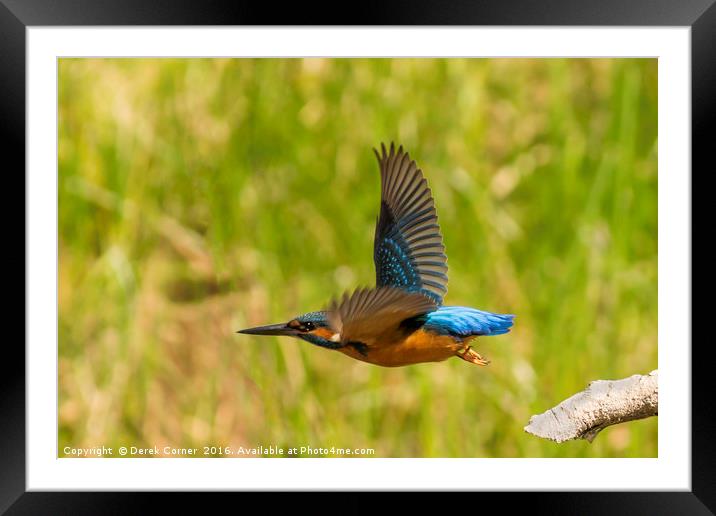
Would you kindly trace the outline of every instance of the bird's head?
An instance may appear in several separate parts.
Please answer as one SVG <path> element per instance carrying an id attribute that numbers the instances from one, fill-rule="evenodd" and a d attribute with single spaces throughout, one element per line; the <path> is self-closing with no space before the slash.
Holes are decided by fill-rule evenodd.
<path id="1" fill-rule="evenodd" d="M 329 326 L 327 312 L 323 311 L 316 311 L 297 316 L 286 323 L 282 323 L 256 327 L 241 330 L 237 332 L 240 333 L 253 335 L 284 336 L 296 337 L 315 344 L 322 344 L 326 342 L 335 342 L 337 335 Z"/>

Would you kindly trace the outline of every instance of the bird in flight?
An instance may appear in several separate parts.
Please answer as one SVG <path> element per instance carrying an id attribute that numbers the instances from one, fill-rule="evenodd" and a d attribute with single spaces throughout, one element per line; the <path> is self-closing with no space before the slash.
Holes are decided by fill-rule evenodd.
<path id="1" fill-rule="evenodd" d="M 470 344 L 477 336 L 493 336 L 509 332 L 515 316 L 511 314 L 498 314 L 462 306 L 443 306 L 443 298 L 447 291 L 447 260 L 432 195 L 422 172 L 401 145 L 397 150 L 391 142 L 389 152 L 382 143 L 380 152 L 374 149 L 379 164 L 381 177 L 381 204 L 374 237 L 374 259 L 376 271 L 376 288 L 361 288 L 332 301 L 324 310 L 305 313 L 283 323 L 240 330 L 242 334 L 297 337 L 317 346 L 340 352 L 352 358 L 380 366 L 395 367 L 427 362 L 438 362 L 456 356 L 472 364 L 485 365 L 490 363 L 474 350 Z"/>

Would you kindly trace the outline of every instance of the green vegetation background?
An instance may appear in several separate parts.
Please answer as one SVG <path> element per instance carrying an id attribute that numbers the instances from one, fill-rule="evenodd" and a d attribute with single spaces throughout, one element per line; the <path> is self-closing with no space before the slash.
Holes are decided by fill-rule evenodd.
<path id="1" fill-rule="evenodd" d="M 593 442 L 549 443 L 522 432 L 529 419 L 598 379 L 620 378 L 657 369 L 657 61 L 640 59 L 61 59 L 59 67 L 59 448 L 66 446 L 256 446 L 373 447 L 378 457 L 656 457 L 657 418 L 608 428 Z M 379 174 L 371 147 L 392 140 L 404 144 L 424 171 L 433 190 L 449 259 L 450 281 L 446 302 L 518 314 L 512 334 L 478 340 L 476 348 L 493 362 L 483 369 L 457 359 L 396 369 L 378 368 L 296 340 L 235 335 L 238 328 L 287 320 L 294 315 L 323 307 L 334 294 L 373 282 L 372 237 L 379 204 Z"/>

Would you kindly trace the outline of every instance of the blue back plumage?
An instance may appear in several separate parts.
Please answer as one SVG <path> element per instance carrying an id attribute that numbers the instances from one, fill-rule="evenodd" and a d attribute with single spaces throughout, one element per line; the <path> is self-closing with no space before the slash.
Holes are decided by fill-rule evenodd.
<path id="1" fill-rule="evenodd" d="M 459 337 L 476 336 L 491 336 L 507 333 L 513 324 L 514 314 L 497 314 L 467 307 L 457 306 L 442 306 L 437 310 L 425 315 L 424 330 L 442 334 L 447 334 Z"/>

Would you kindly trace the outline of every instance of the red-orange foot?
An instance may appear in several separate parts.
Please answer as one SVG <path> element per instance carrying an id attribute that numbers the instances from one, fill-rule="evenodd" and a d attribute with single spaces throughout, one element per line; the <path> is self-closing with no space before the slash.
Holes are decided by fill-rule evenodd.
<path id="1" fill-rule="evenodd" d="M 478 353 L 468 346 L 461 350 L 456 353 L 457 356 L 468 362 L 482 366 L 489 365 L 490 361 L 484 358 Z"/>

